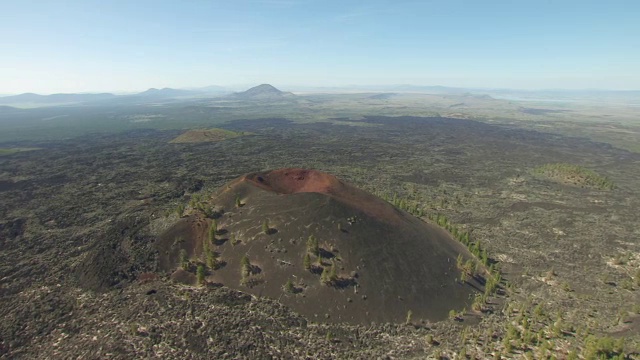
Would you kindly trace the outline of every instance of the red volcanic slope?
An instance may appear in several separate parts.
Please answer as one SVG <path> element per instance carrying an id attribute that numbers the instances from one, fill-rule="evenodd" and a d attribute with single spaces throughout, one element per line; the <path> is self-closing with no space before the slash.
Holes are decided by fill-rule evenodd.
<path id="1" fill-rule="evenodd" d="M 391 207 L 383 200 L 360 189 L 344 183 L 332 175 L 320 171 L 295 168 L 285 168 L 262 173 L 254 173 L 243 176 L 240 180 L 248 182 L 262 189 L 280 194 L 306 193 L 310 192 L 327 194 L 339 201 L 352 206 L 379 220 L 390 223 L 396 223 L 401 221 L 401 217 L 395 208 Z"/>
<path id="2" fill-rule="evenodd" d="M 265 173 L 255 173 L 246 175 L 244 178 L 257 186 L 270 191 L 283 194 L 289 194 L 305 192 L 332 193 L 340 192 L 344 186 L 336 177 L 319 171 L 293 168 L 275 170 Z"/>

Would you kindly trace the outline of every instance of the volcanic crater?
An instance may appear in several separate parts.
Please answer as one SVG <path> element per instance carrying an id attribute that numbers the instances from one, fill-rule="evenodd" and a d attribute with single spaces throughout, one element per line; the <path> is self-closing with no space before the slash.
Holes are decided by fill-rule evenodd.
<path id="1" fill-rule="evenodd" d="M 194 199 L 180 220 L 162 234 L 156 244 L 159 255 L 159 268 L 171 275 L 175 281 L 195 284 L 197 267 L 205 268 L 204 281 L 207 286 L 222 285 L 256 295 L 276 299 L 313 321 L 367 324 L 374 322 L 404 322 L 410 312 L 413 320 L 437 321 L 446 318 L 450 310 L 460 310 L 470 305 L 475 292 L 483 289 L 474 279 L 463 282 L 455 261 L 460 254 L 465 260 L 472 257 L 466 248 L 442 229 L 399 209 L 377 197 L 324 172 L 304 169 L 279 169 L 271 171 L 247 174 L 227 184 L 209 197 Z"/>

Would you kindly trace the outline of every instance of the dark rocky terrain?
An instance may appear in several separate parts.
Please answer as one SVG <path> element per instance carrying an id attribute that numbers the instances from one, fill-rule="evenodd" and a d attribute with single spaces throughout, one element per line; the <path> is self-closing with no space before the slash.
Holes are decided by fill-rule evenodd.
<path id="1" fill-rule="evenodd" d="M 343 119 L 341 125 L 325 123 L 295 124 L 283 119 L 234 121 L 223 126 L 230 131 L 249 131 L 256 135 L 216 142 L 193 144 L 169 144 L 182 130 L 136 130 L 115 134 L 94 134 L 63 141 L 16 142 L 11 145 L 41 149 L 0 156 L 0 339 L 0 356 L 7 358 L 121 358 L 144 357 L 214 358 L 417 358 L 466 355 L 472 358 L 569 357 L 574 352 L 582 358 L 621 355 L 638 359 L 640 284 L 637 277 L 640 255 L 637 230 L 639 155 L 591 140 L 460 119 L 405 117 L 400 118 L 368 117 L 361 120 Z M 215 274 L 209 287 L 174 283 L 162 270 L 158 246 L 164 232 L 180 221 L 175 209 L 197 197 L 208 198 L 226 184 L 244 174 L 279 168 L 312 168 L 327 172 L 374 195 L 401 198 L 424 209 L 426 218 L 438 213 L 482 243 L 503 274 L 502 290 L 476 310 L 468 307 L 446 320 L 359 324 L 334 323 L 301 314 L 273 299 L 216 285 Z M 538 177 L 532 170 L 548 163 L 573 163 L 597 172 L 615 182 L 615 190 L 572 187 Z M 276 239 L 287 233 L 274 215 L 273 219 Z M 220 220 L 221 230 L 236 226 L 223 216 Z"/>

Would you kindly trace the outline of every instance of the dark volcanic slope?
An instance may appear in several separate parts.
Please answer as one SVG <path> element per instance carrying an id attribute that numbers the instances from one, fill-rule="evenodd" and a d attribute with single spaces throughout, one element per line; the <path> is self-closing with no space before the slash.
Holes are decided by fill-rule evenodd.
<path id="1" fill-rule="evenodd" d="M 403 322 L 410 310 L 414 319 L 438 320 L 446 317 L 450 309 L 459 310 L 470 305 L 474 284 L 460 283 L 456 262 L 458 254 L 468 257 L 465 249 L 444 231 L 394 207 L 385 201 L 341 181 L 331 175 L 313 170 L 283 169 L 246 175 L 223 187 L 209 202 L 225 214 L 217 219 L 219 232 L 218 239 L 212 246 L 224 266 L 208 272 L 207 281 L 276 299 L 313 320 L 367 323 L 373 321 Z M 204 263 L 203 242 L 207 240 L 207 230 L 212 220 L 193 210 L 190 215 L 182 219 L 165 233 L 159 242 L 161 268 L 171 273 L 179 266 L 179 249 L 186 249 L 193 264 Z M 305 271 L 303 260 L 307 251 L 307 239 L 312 235 L 318 239 L 322 260 L 311 254 L 312 268 Z M 335 262 L 337 279 L 329 284 L 321 284 L 320 274 L 324 268 L 329 268 Z M 241 258 L 246 255 L 251 262 L 252 275 L 241 285 Z M 266 235 L 261 224 L 268 219 L 271 230 Z M 289 279 L 294 285 L 293 291 L 283 289 Z M 232 236 L 241 242 L 234 244 L 229 240 Z M 236 198 L 241 199 L 242 206 L 236 206 Z"/>

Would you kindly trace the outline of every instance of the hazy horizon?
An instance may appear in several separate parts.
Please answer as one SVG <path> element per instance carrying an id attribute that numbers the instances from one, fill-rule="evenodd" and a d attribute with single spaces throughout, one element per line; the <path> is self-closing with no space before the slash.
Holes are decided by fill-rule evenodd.
<path id="1" fill-rule="evenodd" d="M 393 89 L 395 87 L 435 88 L 439 87 L 447 89 L 455 89 L 476 91 L 499 92 L 504 91 L 541 93 L 544 92 L 638 92 L 640 89 L 619 89 L 597 88 L 579 88 L 575 89 L 559 88 L 535 88 L 531 89 L 515 88 L 466 87 L 447 86 L 438 84 L 374 84 L 366 85 L 364 84 L 332 85 L 323 86 L 311 84 L 269 84 L 282 91 L 291 91 L 299 93 L 307 93 L 338 92 L 342 91 L 349 92 L 383 92 L 390 91 L 411 93 L 417 91 Z M 11 96 L 26 94 L 46 95 L 69 94 L 94 94 L 107 93 L 117 95 L 133 95 L 141 93 L 151 89 L 164 89 L 155 87 L 150 87 L 128 91 L 118 90 L 74 91 L 56 92 L 36 92 L 32 91 L 8 93 L 0 93 L 0 97 Z M 204 91 L 203 89 L 209 87 L 219 87 L 226 92 L 240 92 L 262 84 L 268 84 L 263 82 L 254 84 L 241 84 L 223 85 L 215 84 L 199 87 L 179 86 L 166 88 L 181 90 Z"/>
<path id="2" fill-rule="evenodd" d="M 370 1 L 363 5 L 334 1 L 253 0 L 236 2 L 116 1 L 71 1 L 62 5 L 44 1 L 0 4 L 0 12 L 5 15 L 0 23 L 4 48 L 9 49 L 0 60 L 0 94 L 53 93 L 139 92 L 151 88 L 191 88 L 215 85 L 236 88 L 268 83 L 281 87 L 306 87 L 386 86 L 406 84 L 468 88 L 541 90 L 557 89 L 578 90 L 588 89 L 640 90 L 640 48 L 633 45 L 640 36 L 640 24 L 637 20 L 640 3 L 628 1 L 503 2 L 396 2 Z"/>

